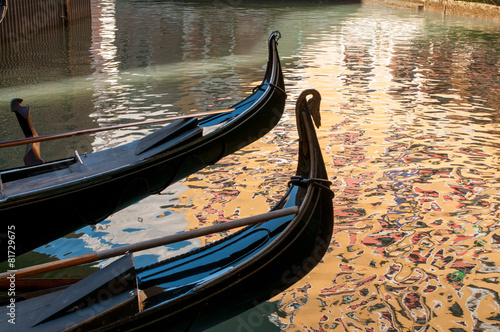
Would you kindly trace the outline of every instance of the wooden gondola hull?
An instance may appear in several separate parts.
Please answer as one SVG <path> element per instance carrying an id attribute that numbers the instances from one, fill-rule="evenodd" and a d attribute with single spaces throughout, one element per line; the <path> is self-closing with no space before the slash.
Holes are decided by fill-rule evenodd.
<path id="1" fill-rule="evenodd" d="M 139 141 L 120 147 L 80 157 L 82 164 L 76 159 L 58 163 L 38 166 L 46 173 L 37 175 L 40 181 L 31 180 L 42 188 L 38 190 L 30 190 L 30 173 L 23 179 L 26 192 L 19 191 L 14 185 L 24 170 L 0 172 L 0 179 L 5 190 L 0 197 L 0 226 L 4 229 L 14 224 L 17 240 L 14 254 L 19 255 L 89 224 L 94 224 L 103 220 L 110 215 L 150 195 L 160 192 L 171 184 L 207 166 L 253 142 L 267 133 L 278 123 L 284 110 L 286 96 L 274 34 L 269 41 L 269 58 L 267 71 L 261 86 L 249 97 L 234 106 L 232 112 L 204 117 L 192 125 L 183 125 L 182 131 L 172 138 L 162 140 L 162 130 L 168 134 L 168 128 L 163 129 Z M 0 255 L 4 261 L 7 256 L 8 240 L 6 232 L 0 232 Z M 208 134 L 203 133 L 206 128 L 223 123 L 216 131 Z M 46 182 L 45 188 L 39 184 Z M 82 175 L 77 177 L 78 171 Z"/>
<path id="2" fill-rule="evenodd" d="M 333 217 L 332 194 L 311 119 L 299 109 L 300 124 L 299 162 L 297 176 L 292 178 L 288 192 L 273 211 L 297 205 L 298 214 L 276 218 L 269 221 L 247 227 L 219 241 L 171 259 L 138 269 L 134 269 L 131 255 L 127 255 L 91 276 L 63 290 L 16 303 L 16 314 L 24 318 L 15 327 L 23 331 L 58 331 L 63 330 L 106 331 L 147 330 L 156 328 L 162 331 L 202 331 L 271 298 L 300 280 L 320 262 L 330 243 L 333 227 Z M 0 324 L 6 323 L 9 307 L 0 308 Z M 58 299 L 66 299 L 60 304 Z"/>

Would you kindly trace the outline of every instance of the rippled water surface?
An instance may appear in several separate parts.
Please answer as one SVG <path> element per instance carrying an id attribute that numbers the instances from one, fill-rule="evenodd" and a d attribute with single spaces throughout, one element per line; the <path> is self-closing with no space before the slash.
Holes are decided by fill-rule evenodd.
<path id="1" fill-rule="evenodd" d="M 318 134 L 334 190 L 335 228 L 330 248 L 323 261 L 312 272 L 289 289 L 254 310 L 220 326 L 214 330 L 263 331 L 496 331 L 500 329 L 499 279 L 500 275 L 499 169 L 500 145 L 500 27 L 499 23 L 365 5 L 266 5 L 239 7 L 233 2 L 202 3 L 122 0 L 102 2 L 94 7 L 94 16 L 63 31 L 52 31 L 4 45 L 0 51 L 0 134 L 3 140 L 18 138 L 22 134 L 9 110 L 9 100 L 19 96 L 32 106 L 32 116 L 40 135 L 227 107 L 247 95 L 262 78 L 267 56 L 266 38 L 273 29 L 282 31 L 279 47 L 288 95 L 286 113 L 276 128 L 259 141 L 176 184 L 158 196 L 150 197 L 108 218 L 105 222 L 78 231 L 19 258 L 25 264 L 72 256 L 267 211 L 286 190 L 287 178 L 295 172 L 297 141 L 293 114 L 295 98 L 306 88 L 316 88 L 322 95 L 322 125 Z M 63 158 L 75 149 L 91 152 L 131 141 L 151 132 L 154 128 L 133 128 L 41 144 L 44 159 Z M 213 241 L 224 234 L 207 237 L 137 254 L 136 265 L 142 266 Z M 17 166 L 21 161 L 22 148 L 0 151 L 1 168 Z M 65 274 L 89 274 L 89 268 Z"/>

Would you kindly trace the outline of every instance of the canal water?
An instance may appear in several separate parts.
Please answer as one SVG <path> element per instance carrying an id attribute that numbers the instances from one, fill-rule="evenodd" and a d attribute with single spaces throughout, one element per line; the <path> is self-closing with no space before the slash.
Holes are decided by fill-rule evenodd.
<path id="1" fill-rule="evenodd" d="M 55 260 L 265 212 L 277 202 L 286 189 L 287 177 L 295 172 L 297 143 L 294 114 L 294 101 L 303 89 L 316 88 L 322 95 L 322 127 L 317 131 L 334 192 L 335 226 L 330 248 L 321 263 L 302 280 L 257 308 L 216 327 L 211 331 L 498 331 L 500 327 L 499 285 L 500 281 L 500 124 L 500 23 L 362 4 L 246 4 L 241 1 L 195 2 L 105 0 L 93 2 L 93 17 L 62 29 L 24 36 L 0 46 L 0 140 L 18 139 L 22 133 L 9 109 L 9 101 L 16 96 L 31 106 L 32 117 L 39 134 L 50 134 L 228 107 L 251 92 L 263 77 L 267 54 L 267 37 L 272 30 L 282 31 L 279 48 L 288 96 L 285 113 L 277 127 L 257 142 L 166 189 L 161 195 L 150 197 L 114 215 L 98 225 L 89 226 L 18 258 L 18 265 Z M 47 160 L 100 150 L 141 138 L 156 127 L 143 127 L 104 132 L 87 136 L 42 143 L 42 157 Z M 211 236 L 138 253 L 135 262 L 140 267 L 214 241 L 225 234 Z M 0 150 L 0 168 L 20 166 L 24 147 Z M 105 262 L 52 275 L 83 276 L 109 263 Z"/>

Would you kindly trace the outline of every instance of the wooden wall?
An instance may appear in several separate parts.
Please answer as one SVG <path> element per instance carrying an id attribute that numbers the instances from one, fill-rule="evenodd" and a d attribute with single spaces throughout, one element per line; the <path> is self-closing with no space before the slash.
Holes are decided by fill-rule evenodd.
<path id="1" fill-rule="evenodd" d="M 0 40 L 4 41 L 8 40 L 24 38 L 45 29 L 69 24 L 73 21 L 81 18 L 90 16 L 91 9 L 90 4 L 91 0 L 8 0 L 8 9 L 4 19 L 0 24 Z"/>

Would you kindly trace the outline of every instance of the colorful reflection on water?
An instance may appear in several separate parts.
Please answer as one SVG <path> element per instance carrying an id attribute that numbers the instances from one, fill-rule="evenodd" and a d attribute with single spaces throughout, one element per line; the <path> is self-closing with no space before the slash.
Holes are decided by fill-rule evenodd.
<path id="1" fill-rule="evenodd" d="M 321 264 L 303 279 L 268 302 L 266 307 L 213 329 L 302 331 L 495 331 L 500 329 L 500 303 L 498 291 L 500 272 L 499 172 L 500 64 L 500 25 L 488 22 L 360 5 L 269 6 L 247 7 L 244 13 L 237 7 L 193 4 L 182 6 L 169 2 L 147 3 L 124 1 L 103 9 L 103 32 L 91 48 L 93 72 L 72 79 L 71 93 L 92 106 L 91 113 L 71 104 L 77 114 L 55 123 L 62 126 L 102 125 L 181 113 L 196 108 L 228 106 L 249 92 L 262 76 L 266 53 L 265 42 L 269 31 L 278 29 L 284 34 L 279 46 L 288 93 L 286 114 L 275 129 L 259 141 L 193 175 L 161 195 L 143 201 L 115 215 L 95 227 L 89 227 L 36 251 L 56 258 L 101 249 L 267 211 L 284 193 L 289 176 L 294 174 L 297 140 L 293 113 L 295 98 L 306 88 L 316 88 L 322 95 L 322 127 L 317 131 L 334 190 L 335 225 L 332 243 Z M 133 130 L 92 137 L 84 146 L 96 150 L 141 137 L 151 130 Z M 139 254 L 137 260 L 139 266 L 200 246 L 200 240 Z M 143 22 L 147 19 L 150 25 L 138 25 L 143 34 L 135 35 L 123 21 L 123 15 L 131 12 L 131 22 Z M 170 54 L 157 36 L 163 36 L 179 50 Z M 216 234 L 201 240 L 207 243 L 227 234 Z M 56 101 L 61 108 L 68 100 Z M 150 33 L 156 26 L 165 30 Z M 10 127 L 1 129 L 12 135 Z"/>
<path id="2" fill-rule="evenodd" d="M 297 77 L 306 76 L 296 87 L 314 86 L 323 93 L 324 123 L 320 134 L 336 192 L 334 241 L 322 264 L 305 279 L 275 298 L 281 311 L 271 316 L 282 330 L 399 331 L 492 331 L 500 329 L 498 288 L 500 272 L 500 255 L 498 127 L 500 81 L 498 72 L 499 30 L 476 30 L 442 21 L 430 21 L 418 16 L 401 16 L 394 22 L 372 13 L 365 16 L 350 18 L 338 26 L 307 36 L 310 40 L 295 62 L 301 70 L 294 70 Z"/>

